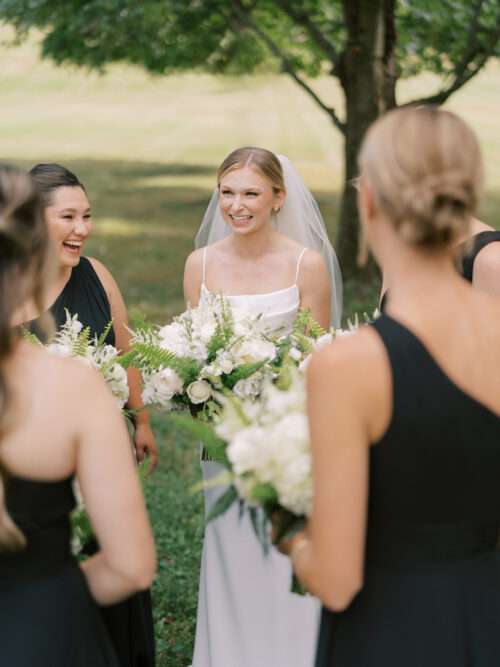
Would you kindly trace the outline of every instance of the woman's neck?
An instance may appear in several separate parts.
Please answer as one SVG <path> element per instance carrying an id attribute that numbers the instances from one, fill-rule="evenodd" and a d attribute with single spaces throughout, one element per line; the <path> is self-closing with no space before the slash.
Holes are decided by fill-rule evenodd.
<path id="1" fill-rule="evenodd" d="M 239 256 L 245 259 L 254 260 L 265 254 L 274 244 L 277 233 L 272 227 L 271 224 L 267 224 L 255 232 L 247 235 L 232 234 L 231 239 L 231 244 L 233 248 Z"/>

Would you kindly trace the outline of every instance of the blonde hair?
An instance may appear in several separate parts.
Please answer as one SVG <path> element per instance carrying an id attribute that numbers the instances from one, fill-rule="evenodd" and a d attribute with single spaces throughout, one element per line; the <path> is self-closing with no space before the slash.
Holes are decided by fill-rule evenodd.
<path id="1" fill-rule="evenodd" d="M 18 334 L 12 327 L 12 318 L 16 310 L 28 299 L 32 298 L 41 313 L 44 307 L 43 300 L 47 276 L 50 271 L 52 258 L 49 249 L 49 236 L 42 214 L 41 201 L 30 178 L 25 174 L 10 166 L 0 165 L 0 439 L 4 436 L 11 424 L 9 417 L 12 398 L 2 367 L 3 363 L 12 354 Z M 5 503 L 5 482 L 7 473 L 0 459 L 0 549 L 18 549 L 26 545 L 24 537 L 9 515 Z"/>
<path id="2" fill-rule="evenodd" d="M 376 203 L 392 222 L 399 233 L 408 243 L 429 247 L 440 247 L 452 243 L 466 231 L 477 208 L 483 184 L 483 170 L 481 154 L 476 136 L 466 123 L 453 113 L 432 107 L 409 107 L 391 111 L 380 118 L 370 127 L 363 142 L 359 157 L 360 171 L 372 187 Z"/>
<path id="3" fill-rule="evenodd" d="M 256 147 L 242 147 L 233 151 L 224 159 L 217 172 L 217 180 L 218 186 L 224 175 L 233 170 L 248 167 L 253 168 L 269 181 L 275 193 L 286 191 L 285 186 L 283 172 L 281 164 L 277 156 L 269 150 Z"/>

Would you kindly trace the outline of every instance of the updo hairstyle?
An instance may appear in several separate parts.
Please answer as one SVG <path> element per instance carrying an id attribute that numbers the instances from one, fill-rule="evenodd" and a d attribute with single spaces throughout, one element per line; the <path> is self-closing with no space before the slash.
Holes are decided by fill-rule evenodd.
<path id="1" fill-rule="evenodd" d="M 47 227 L 43 219 L 40 197 L 29 176 L 13 167 L 0 164 L 0 441 L 11 426 L 11 409 L 12 398 L 3 370 L 4 363 L 12 353 L 19 335 L 13 327 L 12 322 L 15 312 L 29 299 L 33 300 L 40 313 L 44 307 L 45 286 L 52 271 L 52 257 Z M 0 459 L 0 550 L 21 548 L 25 543 L 25 538 L 9 516 L 5 503 L 5 482 L 6 472 Z"/>
<path id="2" fill-rule="evenodd" d="M 476 136 L 466 123 L 453 113 L 433 107 L 410 107 L 391 111 L 376 121 L 367 132 L 359 156 L 360 175 L 366 178 L 372 188 L 376 203 L 392 222 L 398 232 L 408 243 L 428 247 L 443 247 L 454 242 L 466 232 L 477 209 L 483 182 L 483 170 L 480 149 Z"/>

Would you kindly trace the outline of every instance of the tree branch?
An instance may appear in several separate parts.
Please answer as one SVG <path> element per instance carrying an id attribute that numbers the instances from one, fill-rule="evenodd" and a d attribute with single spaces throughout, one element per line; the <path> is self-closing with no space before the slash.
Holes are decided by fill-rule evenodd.
<path id="1" fill-rule="evenodd" d="M 311 19 L 308 13 L 296 8 L 293 3 L 286 0 L 275 0 L 275 3 L 294 21 L 306 29 L 310 36 L 316 44 L 330 60 L 333 66 L 333 71 L 335 71 L 339 63 L 340 57 L 337 51 L 331 42 Z"/>
<path id="2" fill-rule="evenodd" d="M 273 55 L 274 55 L 280 60 L 282 69 L 288 75 L 312 98 L 321 109 L 327 113 L 334 124 L 342 133 L 345 133 L 345 125 L 338 116 L 335 109 L 325 104 L 303 78 L 299 76 L 290 60 L 287 56 L 265 31 L 260 28 L 247 13 L 244 5 L 238 0 L 234 0 L 232 7 L 239 19 L 259 37 L 266 45 Z"/>
<path id="3" fill-rule="evenodd" d="M 491 34 L 491 38 L 486 45 L 475 44 L 473 48 L 471 47 L 454 69 L 452 82 L 448 86 L 443 88 L 437 93 L 428 97 L 417 99 L 404 104 L 403 107 L 414 105 L 427 105 L 431 104 L 440 105 L 444 103 L 450 96 L 464 85 L 475 76 L 484 66 L 493 53 L 500 38 L 500 20 L 496 28 Z M 475 23 L 479 22 L 477 14 L 475 18 Z M 480 9 L 482 2 L 480 0 L 478 4 Z M 475 60 L 476 62 L 475 66 L 471 67 Z"/>

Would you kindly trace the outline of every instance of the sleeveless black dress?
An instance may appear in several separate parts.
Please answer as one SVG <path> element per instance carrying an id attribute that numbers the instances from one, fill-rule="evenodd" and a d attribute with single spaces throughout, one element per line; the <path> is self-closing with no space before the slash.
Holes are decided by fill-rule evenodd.
<path id="1" fill-rule="evenodd" d="M 500 665 L 500 556 L 496 546 L 500 521 L 500 417 L 463 391 L 450 380 L 417 337 L 390 316 L 384 315 L 372 325 L 386 346 L 392 371 L 393 387 L 393 415 L 386 434 L 370 449 L 370 485 L 364 587 L 347 609 L 339 614 L 323 608 L 317 655 L 316 667 L 495 667 Z"/>
<path id="2" fill-rule="evenodd" d="M 155 647 L 151 597 L 148 590 L 134 595 L 121 603 L 101 608 L 103 618 L 120 661 L 120 667 L 155 667 Z M 90 261 L 82 256 L 78 265 L 73 268 L 69 280 L 51 308 L 57 327 L 61 327 L 66 320 L 65 308 L 73 315 L 78 314 L 79 321 L 85 326 L 89 326 L 93 335 L 100 336 L 111 319 L 111 311 L 106 292 Z M 84 550 L 89 556 L 97 550 L 97 544 L 87 544 Z M 105 342 L 115 345 L 115 334 L 112 327 Z"/>
<path id="3" fill-rule="evenodd" d="M 472 283 L 473 279 L 473 273 L 474 263 L 478 255 L 484 247 L 494 242 L 500 242 L 500 231 L 485 231 L 475 235 L 472 239 L 472 246 L 469 251 L 464 254 L 461 261 L 461 273 L 465 279 Z M 465 243 L 461 245 L 465 250 Z"/>
<path id="4" fill-rule="evenodd" d="M 458 267 L 459 271 L 464 278 L 471 283 L 473 282 L 473 273 L 474 263 L 478 255 L 484 247 L 494 242 L 500 242 L 500 231 L 485 231 L 477 234 L 472 237 L 472 247 L 466 252 L 467 242 L 461 244 L 462 256 Z M 387 306 L 388 294 L 388 289 L 383 294 L 381 298 L 379 307 L 381 312 L 385 312 Z"/>
<path id="5" fill-rule="evenodd" d="M 58 482 L 42 482 L 12 477 L 6 483 L 6 504 L 10 514 L 27 539 L 26 549 L 16 553 L 0 552 L 0 665 L 7 667 L 120 667 L 99 612 L 88 590 L 84 576 L 70 552 L 70 531 L 69 514 L 75 506 L 71 478 Z"/>

